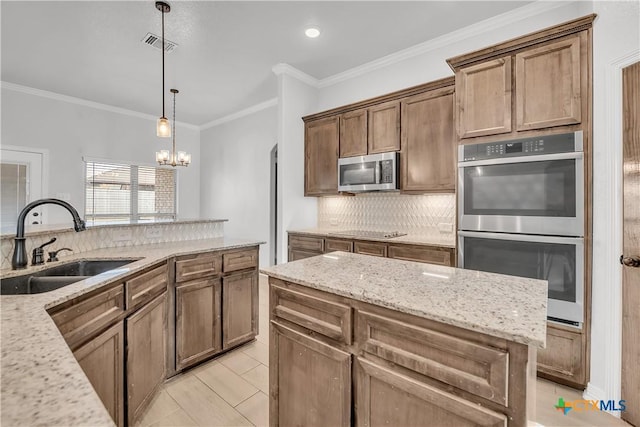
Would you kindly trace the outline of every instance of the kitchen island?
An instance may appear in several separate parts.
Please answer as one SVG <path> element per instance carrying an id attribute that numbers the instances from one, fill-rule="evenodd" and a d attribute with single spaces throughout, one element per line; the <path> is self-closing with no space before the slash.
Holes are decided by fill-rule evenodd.
<path id="1" fill-rule="evenodd" d="M 543 281 L 341 252 L 335 252 L 263 269 L 270 279 L 270 425 L 279 425 L 355 425 L 506 426 L 524 426 L 535 416 L 535 387 L 536 349 L 545 345 L 547 300 L 547 283 Z"/>
<path id="2" fill-rule="evenodd" d="M 16 271 L 4 270 L 1 275 L 2 280 L 75 261 L 133 259 L 137 261 L 49 292 L 29 295 L 4 295 L 0 297 L 1 357 L 1 425 L 108 426 L 134 424 L 160 383 L 177 372 L 252 339 L 257 331 L 257 274 L 258 246 L 264 242 L 217 237 L 205 239 L 92 250 L 66 257 L 61 261 Z M 199 325 L 204 325 L 213 336 L 208 338 Z M 219 298 L 222 287 L 230 299 Z M 226 308 L 225 301 L 233 302 L 233 311 Z M 232 317 L 243 312 L 238 322 Z M 124 383 L 124 369 L 129 382 Z M 222 314 L 214 312 L 222 306 Z M 126 398 L 128 415 L 124 410 Z M 99 379 L 97 387 L 92 380 Z"/>

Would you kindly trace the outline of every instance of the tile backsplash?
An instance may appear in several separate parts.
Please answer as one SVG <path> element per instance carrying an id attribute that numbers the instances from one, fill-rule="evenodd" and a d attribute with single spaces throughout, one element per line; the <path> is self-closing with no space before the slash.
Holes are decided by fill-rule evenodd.
<path id="1" fill-rule="evenodd" d="M 45 247 L 45 259 L 47 250 L 56 250 L 64 247 L 71 248 L 73 252 L 62 251 L 58 256 L 62 260 L 66 256 L 103 248 L 116 247 L 125 247 L 144 244 L 162 243 L 223 237 L 224 233 L 224 222 L 204 221 L 190 221 L 186 222 L 164 223 L 95 227 L 91 227 L 81 233 L 71 230 L 52 231 L 44 233 L 38 233 L 31 236 L 27 235 L 26 242 L 27 255 L 30 261 L 33 248 L 37 247 L 48 241 L 53 237 L 57 238 L 56 242 L 49 246 Z M 14 245 L 14 235 L 1 238 L 1 269 L 10 269 Z"/>
<path id="2" fill-rule="evenodd" d="M 428 237 L 446 238 L 450 236 L 452 243 L 455 238 L 455 221 L 456 203 L 454 194 L 410 195 L 395 193 L 364 193 L 349 197 L 330 197 L 318 198 L 318 228 L 334 228 L 338 230 L 353 230 L 398 231 Z"/>

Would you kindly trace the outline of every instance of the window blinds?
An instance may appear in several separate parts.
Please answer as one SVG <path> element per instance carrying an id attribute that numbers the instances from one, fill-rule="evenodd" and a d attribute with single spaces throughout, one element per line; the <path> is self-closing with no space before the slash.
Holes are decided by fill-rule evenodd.
<path id="1" fill-rule="evenodd" d="M 85 214 L 86 220 L 92 223 L 149 222 L 172 219 L 176 218 L 176 171 L 172 169 L 166 169 L 153 167 L 99 162 L 86 162 L 85 201 Z"/>

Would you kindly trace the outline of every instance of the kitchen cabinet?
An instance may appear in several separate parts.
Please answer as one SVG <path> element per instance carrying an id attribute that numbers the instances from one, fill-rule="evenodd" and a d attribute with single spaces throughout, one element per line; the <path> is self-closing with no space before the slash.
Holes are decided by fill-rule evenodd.
<path id="1" fill-rule="evenodd" d="M 213 355 L 222 351 L 221 302 L 221 282 L 219 278 L 206 278 L 189 281 L 176 286 L 176 367 L 178 371 L 195 364 Z"/>
<path id="2" fill-rule="evenodd" d="M 112 418 L 115 424 L 120 427 L 125 426 L 124 411 L 124 393 L 125 389 L 124 382 L 124 331 L 123 320 L 119 322 L 74 351 L 74 355 L 79 364 Z"/>
<path id="3" fill-rule="evenodd" d="M 538 350 L 538 374 L 542 377 L 548 378 L 554 381 L 563 383 L 570 386 L 581 388 L 586 382 L 586 366 L 585 353 L 583 347 L 583 341 L 585 337 L 581 331 L 575 328 L 549 322 L 547 328 L 547 339 L 546 348 Z"/>
<path id="4" fill-rule="evenodd" d="M 400 119 L 401 113 L 399 101 L 389 101 L 373 106 L 369 108 L 368 139 L 368 154 L 372 154 L 393 151 L 399 151 L 401 147 L 400 138 Z"/>
<path id="5" fill-rule="evenodd" d="M 360 109 L 340 115 L 340 130 L 339 153 L 339 158 L 357 156 L 362 156 L 367 154 L 367 137 L 368 127 L 367 122 L 368 114 L 367 109 Z"/>
<path id="6" fill-rule="evenodd" d="M 222 292 L 223 334 L 223 341 L 222 345 L 224 349 L 229 349 L 254 338 L 258 332 L 258 274 L 256 270 L 247 272 L 233 274 L 222 278 L 222 284 L 223 288 Z"/>
<path id="7" fill-rule="evenodd" d="M 454 192 L 456 179 L 456 144 L 453 121 L 453 109 L 454 87 L 445 87 L 403 99 L 401 109 L 402 113 L 401 190 L 405 192 Z"/>
<path id="8" fill-rule="evenodd" d="M 270 277 L 270 425 L 458 425 L 523 426 L 532 415 L 526 404 L 535 385 L 535 376 L 529 366 L 535 365 L 536 350 L 525 345 L 467 330 L 317 290 L 299 284 Z"/>
<path id="9" fill-rule="evenodd" d="M 157 388 L 162 384 L 166 377 L 167 306 L 167 292 L 159 296 L 126 319 L 125 323 L 126 327 L 127 351 L 126 355 L 127 403 L 129 424 L 133 424 L 139 417 L 148 404 Z"/>
<path id="10" fill-rule="evenodd" d="M 533 132 L 558 132 L 556 128 L 562 126 L 565 131 L 583 130 L 584 119 L 590 117 L 591 75 L 591 27 L 595 14 L 569 22 L 467 54 L 461 55 L 447 60 L 456 75 L 455 114 L 458 138 L 462 141 L 479 138 L 483 141 L 495 140 L 486 136 L 499 136 L 501 140 L 537 135 Z"/>
<path id="11" fill-rule="evenodd" d="M 455 248 L 433 245 L 416 245 L 393 242 L 393 240 L 386 242 L 347 239 L 330 237 L 329 235 L 305 235 L 289 233 L 289 262 L 335 251 L 352 252 L 369 255 L 385 257 L 448 266 L 455 266 Z"/>
<path id="12" fill-rule="evenodd" d="M 338 194 L 338 177 L 337 166 L 339 151 L 339 145 L 340 123 L 338 115 L 333 117 L 310 121 L 305 123 L 304 196 L 318 196 L 323 195 Z"/>

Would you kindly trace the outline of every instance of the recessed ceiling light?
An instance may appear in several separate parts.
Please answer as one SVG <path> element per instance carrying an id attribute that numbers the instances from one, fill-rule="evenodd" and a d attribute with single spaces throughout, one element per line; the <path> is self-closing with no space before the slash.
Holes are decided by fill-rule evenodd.
<path id="1" fill-rule="evenodd" d="M 310 38 L 316 38 L 320 35 L 320 31 L 318 28 L 314 27 L 310 27 L 305 30 L 305 35 Z"/>

